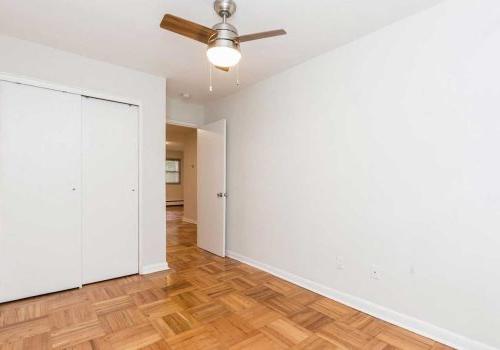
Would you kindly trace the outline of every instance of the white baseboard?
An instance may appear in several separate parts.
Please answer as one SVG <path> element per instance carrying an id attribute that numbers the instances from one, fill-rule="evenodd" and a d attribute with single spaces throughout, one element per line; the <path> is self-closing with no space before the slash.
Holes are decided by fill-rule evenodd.
<path id="1" fill-rule="evenodd" d="M 493 347 L 463 336 L 412 317 L 387 308 L 369 301 L 334 289 L 320 284 L 266 264 L 229 250 L 225 252 L 227 256 L 267 272 L 278 277 L 329 298 L 361 311 L 370 315 L 406 329 L 439 342 L 458 349 L 477 350 L 496 350 Z"/>
<path id="2" fill-rule="evenodd" d="M 169 269 L 167 262 L 161 262 L 163 263 L 153 264 L 143 266 L 140 272 L 141 275 L 154 273 L 155 272 L 164 271 Z"/>
<path id="3" fill-rule="evenodd" d="M 197 224 L 197 221 L 184 217 L 183 216 L 182 221 L 189 223 L 196 224 Z"/>

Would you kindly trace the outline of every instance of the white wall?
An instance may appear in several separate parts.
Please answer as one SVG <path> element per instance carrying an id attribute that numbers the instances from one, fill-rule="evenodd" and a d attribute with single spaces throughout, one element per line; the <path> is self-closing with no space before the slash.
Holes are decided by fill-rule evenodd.
<path id="1" fill-rule="evenodd" d="M 177 122 L 183 124 L 195 126 L 200 126 L 204 124 L 205 110 L 204 106 L 199 104 L 187 102 L 181 99 L 167 97 L 167 107 L 166 116 L 167 122 L 172 121 Z"/>
<path id="2" fill-rule="evenodd" d="M 166 82 L 164 78 L 157 77 L 72 54 L 33 43 L 0 35 L 0 73 L 9 74 L 66 86 L 78 89 L 83 89 L 139 101 L 142 106 L 140 158 L 141 159 L 140 226 L 142 237 L 141 245 L 142 267 L 145 271 L 165 266 L 166 248 L 165 221 L 164 163 L 165 155 L 165 110 Z"/>
<path id="3" fill-rule="evenodd" d="M 500 2 L 496 0 L 449 0 L 437 6 L 305 63 L 208 106 L 207 121 L 228 117 L 228 248 L 239 257 L 308 283 L 381 316 L 464 348 L 485 348 L 474 340 L 500 348 L 500 253 L 500 164 L 497 158 L 500 147 Z M 380 280 L 369 278 L 373 264 L 377 266 L 382 276 Z M 337 256 L 344 258 L 345 270 L 336 269 Z"/>

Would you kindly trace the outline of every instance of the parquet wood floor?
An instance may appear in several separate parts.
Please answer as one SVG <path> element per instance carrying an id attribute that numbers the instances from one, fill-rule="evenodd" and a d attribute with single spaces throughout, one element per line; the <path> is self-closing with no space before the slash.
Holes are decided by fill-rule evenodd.
<path id="1" fill-rule="evenodd" d="M 168 260 L 171 270 L 144 276 L 131 276 L 85 286 L 81 289 L 32 298 L 0 305 L 0 350 L 37 349 L 124 349 L 172 350 L 181 349 L 356 349 L 389 350 L 398 349 L 421 350 L 444 350 L 449 348 L 433 341 L 387 323 L 229 258 L 223 259 L 196 248 L 196 225 L 182 222 L 182 208 L 169 208 L 167 222 L 169 235 L 168 248 Z"/>

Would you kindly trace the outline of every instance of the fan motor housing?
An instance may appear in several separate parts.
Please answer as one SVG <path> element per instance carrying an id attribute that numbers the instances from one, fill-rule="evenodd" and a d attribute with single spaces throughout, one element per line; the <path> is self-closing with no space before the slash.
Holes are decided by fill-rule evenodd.
<path id="1" fill-rule="evenodd" d="M 212 28 L 213 30 L 217 31 L 217 39 L 235 40 L 238 36 L 238 33 L 236 28 L 232 25 L 226 22 L 216 23 Z"/>
<path id="2" fill-rule="evenodd" d="M 222 47 L 230 47 L 235 48 L 239 50 L 238 35 L 237 29 L 232 25 L 226 22 L 220 22 L 211 28 L 217 31 L 217 35 L 210 39 L 208 43 L 210 48 L 215 46 Z"/>

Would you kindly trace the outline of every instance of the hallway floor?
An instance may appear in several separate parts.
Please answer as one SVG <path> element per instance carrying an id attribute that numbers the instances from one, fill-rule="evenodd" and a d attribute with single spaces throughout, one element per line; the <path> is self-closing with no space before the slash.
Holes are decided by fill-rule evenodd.
<path id="1" fill-rule="evenodd" d="M 381 350 L 400 349 L 427 350 L 450 349 L 431 340 L 389 324 L 232 259 L 217 257 L 196 247 L 196 225 L 182 222 L 182 208 L 170 207 L 167 214 L 169 271 L 142 276 L 137 275 L 94 284 L 78 289 L 0 305 L 0 350 L 13 349 L 151 349 L 287 349 L 372 349 Z"/>

